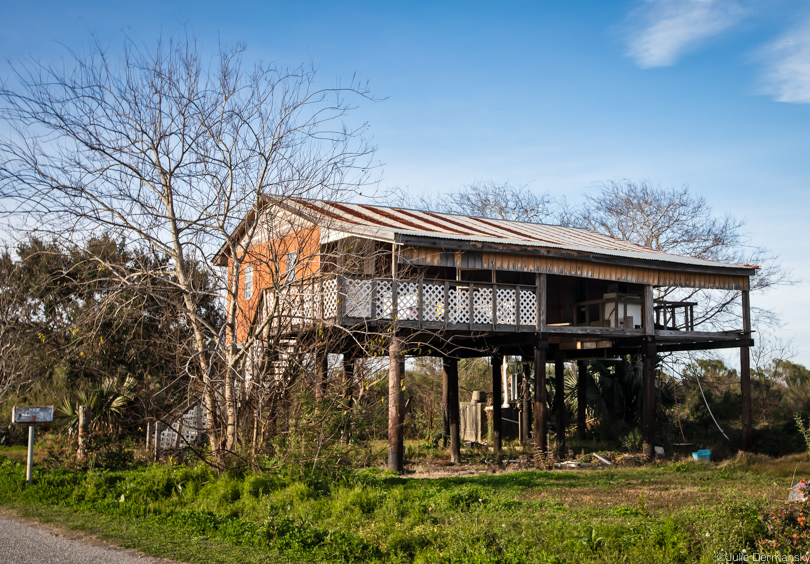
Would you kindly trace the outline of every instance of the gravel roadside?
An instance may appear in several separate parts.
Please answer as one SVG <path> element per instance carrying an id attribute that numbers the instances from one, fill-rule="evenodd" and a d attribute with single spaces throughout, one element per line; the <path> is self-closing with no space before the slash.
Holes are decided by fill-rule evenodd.
<path id="1" fill-rule="evenodd" d="M 81 540 L 64 536 L 58 529 L 48 530 L 23 519 L 6 515 L 0 515 L 0 561 L 18 564 L 41 564 L 45 563 L 62 564 L 181 564 L 169 560 L 156 558 L 131 550 L 112 547 L 97 541 Z"/>

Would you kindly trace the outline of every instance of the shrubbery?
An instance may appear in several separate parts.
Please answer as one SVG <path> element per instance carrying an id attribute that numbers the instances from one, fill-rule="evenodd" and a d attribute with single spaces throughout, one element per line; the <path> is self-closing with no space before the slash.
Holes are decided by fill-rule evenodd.
<path id="1" fill-rule="evenodd" d="M 762 519 L 767 529 L 763 543 L 766 548 L 790 553 L 807 550 L 810 545 L 810 507 L 810 498 L 805 498 L 804 500 L 787 502 L 783 505 L 764 515 Z M 800 482 L 802 491 L 810 494 L 810 488 L 805 480 Z"/>

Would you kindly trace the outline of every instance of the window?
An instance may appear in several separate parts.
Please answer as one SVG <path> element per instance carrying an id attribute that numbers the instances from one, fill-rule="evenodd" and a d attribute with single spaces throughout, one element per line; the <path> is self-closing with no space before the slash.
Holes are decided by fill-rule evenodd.
<path id="1" fill-rule="evenodd" d="M 296 271 L 297 261 L 298 257 L 297 252 L 289 252 L 286 256 L 286 266 L 287 270 L 286 275 L 286 282 L 290 283 L 294 281 L 296 276 Z"/>
<path id="2" fill-rule="evenodd" d="M 244 296 L 246 300 L 251 300 L 253 293 L 253 269 L 252 265 L 246 265 L 244 272 Z"/>

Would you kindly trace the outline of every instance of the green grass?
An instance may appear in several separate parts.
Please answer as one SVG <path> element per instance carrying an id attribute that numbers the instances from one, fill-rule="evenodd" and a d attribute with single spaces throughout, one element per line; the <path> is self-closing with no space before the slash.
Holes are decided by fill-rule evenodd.
<path id="1" fill-rule="evenodd" d="M 24 486 L 24 465 L 0 457 L 0 503 L 22 514 L 59 523 L 150 554 L 192 562 L 482 562 L 715 562 L 719 552 L 756 551 L 766 532 L 760 516 L 785 499 L 797 465 L 806 477 L 810 465 L 798 458 L 768 463 L 766 459 L 745 457 L 721 466 L 684 461 L 637 468 L 515 473 L 431 479 L 407 479 L 374 469 L 346 471 L 336 475 L 291 472 L 227 474 L 217 477 L 204 467 L 158 466 L 118 472 L 96 471 L 84 473 L 36 468 L 34 486 Z"/>

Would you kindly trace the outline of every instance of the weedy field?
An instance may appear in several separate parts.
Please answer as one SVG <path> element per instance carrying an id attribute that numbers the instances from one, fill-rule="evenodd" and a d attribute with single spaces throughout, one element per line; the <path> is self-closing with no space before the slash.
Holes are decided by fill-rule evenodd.
<path id="1" fill-rule="evenodd" d="M 635 468 L 510 472 L 461 477 L 419 478 L 398 477 L 375 468 L 325 473 L 290 470 L 270 473 L 232 472 L 217 476 L 205 467 L 156 465 L 124 471 L 78 471 L 36 468 L 34 486 L 25 486 L 23 464 L 0 456 L 0 503 L 22 515 L 82 530 L 126 547 L 187 562 L 439 562 L 443 563 L 606 562 L 711 562 L 742 555 L 804 555 L 810 536 L 804 520 L 808 511 L 806 504 L 784 505 L 791 484 L 810 474 L 806 455 L 774 460 L 745 454 L 721 465 L 684 461 L 654 464 Z"/>

